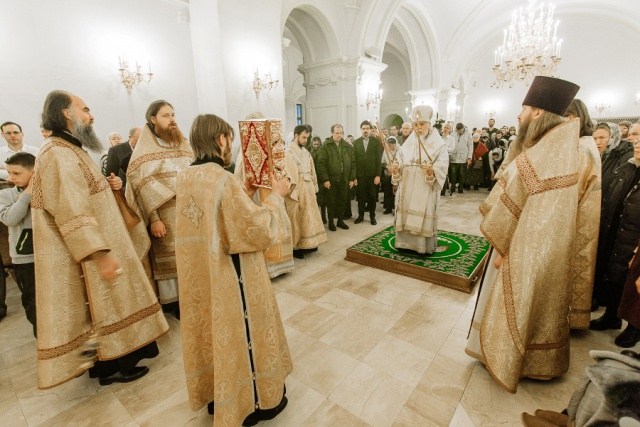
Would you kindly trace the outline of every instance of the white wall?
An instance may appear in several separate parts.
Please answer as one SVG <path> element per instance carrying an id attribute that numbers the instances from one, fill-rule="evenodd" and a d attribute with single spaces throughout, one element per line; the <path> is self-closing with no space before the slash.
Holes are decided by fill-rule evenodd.
<path id="1" fill-rule="evenodd" d="M 282 81 L 282 54 L 280 21 L 281 1 L 258 2 L 250 0 L 226 0 L 219 3 L 220 31 L 222 46 L 221 65 L 224 69 L 228 116 L 227 120 L 236 130 L 238 120 L 243 120 L 250 113 L 259 111 L 269 118 L 281 118 L 286 129 L 289 129 L 289 124 L 284 121 L 285 115 L 284 90 L 282 84 L 270 91 L 263 91 L 257 99 L 252 89 L 252 84 L 256 68 L 258 66 L 261 76 L 271 70 L 273 78 Z M 237 137 L 234 145 L 239 144 Z"/>
<path id="2" fill-rule="evenodd" d="M 126 137 L 129 127 L 144 124 L 144 114 L 149 103 L 162 97 L 174 105 L 179 126 L 187 134 L 198 107 L 194 79 L 193 62 L 189 26 L 178 23 L 177 14 L 181 6 L 155 0 L 97 0 L 93 1 L 73 0 L 42 1 L 40 0 L 2 1 L 3 21 L 0 27 L 0 37 L 4 61 L 0 71 L 0 121 L 11 120 L 23 125 L 26 144 L 40 146 L 42 142 L 39 130 L 40 117 L 44 100 L 48 92 L 55 89 L 68 90 L 84 99 L 95 117 L 95 130 L 105 145 L 108 132 L 117 131 Z M 135 88 L 129 96 L 119 80 L 118 63 L 119 54 L 131 60 L 138 59 L 146 70 L 149 60 L 155 74 L 151 82 Z"/>

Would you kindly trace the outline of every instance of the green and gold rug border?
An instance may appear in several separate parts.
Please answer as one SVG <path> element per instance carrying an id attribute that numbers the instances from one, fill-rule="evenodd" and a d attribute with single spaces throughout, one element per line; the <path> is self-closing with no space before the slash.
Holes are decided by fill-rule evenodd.
<path id="1" fill-rule="evenodd" d="M 481 277 L 488 255 L 488 241 L 487 243 L 486 250 L 470 274 L 466 277 L 437 270 L 423 266 L 413 264 L 403 261 L 384 257 L 364 252 L 357 249 L 362 243 L 388 232 L 391 227 L 376 233 L 353 246 L 347 248 L 345 260 L 378 269 L 425 281 L 467 293 L 471 293 L 475 284 Z M 454 232 L 444 231 L 442 232 L 451 235 L 460 235 L 471 236 Z M 485 239 L 478 236 L 472 236 L 475 239 Z"/>

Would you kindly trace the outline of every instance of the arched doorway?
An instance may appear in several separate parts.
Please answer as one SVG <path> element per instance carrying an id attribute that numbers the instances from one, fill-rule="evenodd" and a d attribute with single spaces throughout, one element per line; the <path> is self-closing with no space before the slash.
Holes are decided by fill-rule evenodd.
<path id="1" fill-rule="evenodd" d="M 283 86 L 285 93 L 285 102 L 286 114 L 285 125 L 288 131 L 292 131 L 298 123 L 311 124 L 314 129 L 313 134 L 323 138 L 327 136 L 329 125 L 323 122 L 331 123 L 336 118 L 331 118 L 331 111 L 326 114 L 326 121 L 320 112 L 313 111 L 313 107 L 310 103 L 309 91 L 314 91 L 317 87 L 332 84 L 331 79 L 321 80 L 310 82 L 305 77 L 304 68 L 313 64 L 324 61 L 337 56 L 339 51 L 337 39 L 329 22 L 323 14 L 313 6 L 306 5 L 294 8 L 289 14 L 284 24 L 282 40 L 283 58 Z"/>

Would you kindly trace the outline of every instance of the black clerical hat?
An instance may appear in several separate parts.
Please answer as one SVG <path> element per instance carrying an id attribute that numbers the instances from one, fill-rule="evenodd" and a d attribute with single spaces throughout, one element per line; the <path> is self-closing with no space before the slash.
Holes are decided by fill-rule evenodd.
<path id="1" fill-rule="evenodd" d="M 571 82 L 552 77 L 542 76 L 536 76 L 533 81 L 525 98 L 522 104 L 542 109 L 558 115 L 563 116 L 572 101 L 581 87 Z"/>

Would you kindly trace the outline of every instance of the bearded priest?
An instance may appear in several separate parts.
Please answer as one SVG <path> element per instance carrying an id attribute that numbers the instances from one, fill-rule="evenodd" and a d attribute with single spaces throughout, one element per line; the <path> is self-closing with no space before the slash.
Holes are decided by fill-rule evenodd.
<path id="1" fill-rule="evenodd" d="M 438 132 L 431 128 L 433 109 L 429 106 L 415 106 L 411 113 L 414 130 L 404 142 L 397 156 L 397 164 L 390 165 L 392 183 L 398 186 L 396 198 L 395 233 L 395 249 L 414 251 L 421 254 L 431 254 L 437 249 L 437 207 L 448 171 L 449 159 L 447 148 Z"/>
<path id="2" fill-rule="evenodd" d="M 307 125 L 297 125 L 294 130 L 294 139 L 285 152 L 293 161 L 294 165 L 289 166 L 292 170 L 288 170 L 288 175 L 291 180 L 293 190 L 285 199 L 287 212 L 291 222 L 293 251 L 293 256 L 303 260 L 305 251 L 310 252 L 315 251 L 319 245 L 327 241 L 326 234 L 318 208 L 315 195 L 318 191 L 318 182 L 314 164 L 311 154 L 306 148 L 308 143 L 309 133 Z"/>
<path id="3" fill-rule="evenodd" d="M 141 260 L 149 239 L 143 224 L 128 230 L 122 218 L 112 191 L 121 189 L 121 178 L 106 179 L 85 149 L 100 153 L 102 146 L 92 127 L 94 119 L 89 108 L 81 98 L 63 91 L 53 91 L 46 97 L 42 117 L 44 127 L 53 132 L 45 141 L 37 160 L 33 180 L 32 208 L 36 281 L 38 385 L 40 389 L 52 388 L 78 376 L 88 369 L 91 377 L 98 377 L 101 385 L 135 380 L 145 375 L 150 368 L 135 366 L 141 359 L 158 356 L 158 348 L 155 341 L 169 329 Z"/>
<path id="4" fill-rule="evenodd" d="M 284 382 L 292 370 L 292 362 L 278 307 L 268 274 L 263 252 L 282 241 L 284 229 L 289 220 L 282 206 L 284 197 L 289 193 L 290 184 L 287 178 L 277 180 L 271 174 L 272 188 L 270 194 L 258 206 L 251 198 L 257 190 L 247 181 L 241 181 L 227 170 L 231 163 L 232 127 L 218 116 L 208 114 L 196 117 L 191 128 L 190 138 L 196 159 L 191 166 L 179 173 L 176 186 L 177 220 L 176 252 L 180 290 L 182 345 L 187 386 L 191 407 L 195 410 L 207 405 L 216 427 L 252 426 L 263 420 L 272 419 L 287 406 Z"/>
<path id="5" fill-rule="evenodd" d="M 548 379 L 563 375 L 569 369 L 570 307 L 574 277 L 573 266 L 576 250 L 576 226 L 578 216 L 588 223 L 590 213 L 597 223 L 597 211 L 588 212 L 589 204 L 580 204 L 581 190 L 580 183 L 581 152 L 579 139 L 580 119 L 565 120 L 563 116 L 579 89 L 576 84 L 555 78 L 536 76 L 522 104 L 518 132 L 497 175 L 497 182 L 489 196 L 479 207 L 483 220 L 479 229 L 492 245 L 491 254 L 483 277 L 466 349 L 467 354 L 483 362 L 494 379 L 509 392 L 516 393 L 520 378 Z"/>
<path id="6" fill-rule="evenodd" d="M 174 248 L 176 213 L 175 202 L 175 185 L 177 174 L 191 163 L 193 156 L 189 143 L 183 135 L 175 122 L 175 114 L 172 104 L 163 100 L 158 100 L 151 103 L 146 112 L 146 123 L 131 158 L 127 171 L 126 197 L 129 204 L 138 208 L 138 212 L 148 227 L 151 235 L 151 261 L 154 278 L 157 282 L 160 302 L 166 312 L 174 312 L 179 319 L 178 296 L 178 284 Z"/>

